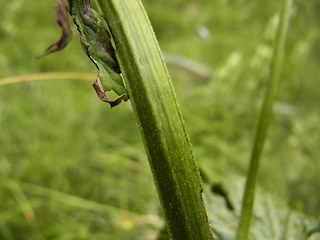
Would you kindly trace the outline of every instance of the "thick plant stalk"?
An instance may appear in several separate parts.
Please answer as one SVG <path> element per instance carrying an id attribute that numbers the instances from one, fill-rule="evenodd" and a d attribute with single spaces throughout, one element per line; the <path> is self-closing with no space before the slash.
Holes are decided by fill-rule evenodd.
<path id="1" fill-rule="evenodd" d="M 198 170 L 177 102 L 174 90 L 156 39 L 149 21 L 140 0 L 96 0 L 109 26 L 115 44 L 117 60 L 119 61 L 121 69 L 142 137 L 164 214 L 169 233 L 173 240 L 202 240 L 212 239 L 212 235 L 202 200 L 202 184 Z"/>
<path id="2" fill-rule="evenodd" d="M 293 0 L 283 0 L 283 7 L 280 15 L 280 19 L 275 40 L 273 56 L 270 77 L 268 82 L 268 86 L 262 105 L 257 126 L 253 148 L 252 150 L 249 168 L 247 176 L 244 194 L 242 202 L 242 207 L 236 239 L 239 240 L 247 240 L 248 238 L 254 202 L 255 187 L 261 156 L 266 138 L 272 115 L 274 99 L 278 84 L 282 66 L 284 47 L 286 34 L 289 21 L 289 10 Z"/>

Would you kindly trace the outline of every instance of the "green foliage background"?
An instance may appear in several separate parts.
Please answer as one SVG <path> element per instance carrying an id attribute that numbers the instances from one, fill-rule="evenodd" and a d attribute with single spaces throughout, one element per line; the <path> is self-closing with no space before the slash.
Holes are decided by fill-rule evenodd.
<path id="1" fill-rule="evenodd" d="M 0 91 L 0 239 L 154 239 L 162 225 L 161 212 L 138 130 L 129 103 L 124 103 L 112 110 L 97 98 L 90 82 L 70 80 L 49 80 L 1 86 Z M 211 77 L 204 79 L 172 64 L 169 68 L 199 165 L 207 177 L 208 184 L 221 183 L 245 175 L 252 145 L 254 129 L 261 100 L 266 86 L 280 1 L 216 0 L 189 1 L 185 0 L 143 0 L 163 51 L 172 56 L 181 56 L 199 62 L 211 70 Z M 289 28 L 284 66 L 276 101 L 275 115 L 264 153 L 259 178 L 259 187 L 277 199 L 282 199 L 294 210 L 314 219 L 319 218 L 320 200 L 319 164 L 320 150 L 319 110 L 320 42 L 320 3 L 316 0 L 296 0 L 293 7 L 291 24 Z M 64 51 L 36 60 L 43 51 L 60 36 L 60 30 L 56 24 L 53 12 L 56 1 L 0 0 L 0 77 L 45 72 L 63 72 L 96 73 L 94 65 L 87 59 L 78 39 L 78 33 L 74 30 L 74 39 Z"/>

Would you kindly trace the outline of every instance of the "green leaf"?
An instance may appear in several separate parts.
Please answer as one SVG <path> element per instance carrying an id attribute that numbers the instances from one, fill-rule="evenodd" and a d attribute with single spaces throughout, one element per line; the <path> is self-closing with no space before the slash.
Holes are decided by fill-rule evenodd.
<path id="1" fill-rule="evenodd" d="M 118 62 L 116 56 L 115 49 L 111 42 L 112 38 L 108 28 L 108 26 L 103 17 L 98 14 L 95 10 L 90 7 L 90 1 L 86 0 L 74 0 L 72 8 L 72 13 L 75 17 L 75 22 L 80 33 L 80 39 L 89 57 L 99 70 L 99 75 L 94 87 L 102 101 L 109 102 L 112 107 L 120 103 L 122 99 L 128 100 L 128 93 L 125 87 Z M 120 97 L 115 100 L 109 100 L 103 93 L 111 90 L 120 96 Z"/>
<path id="2" fill-rule="evenodd" d="M 257 188 L 256 198 L 254 212 L 249 239 L 254 240 L 268 240 L 272 239 L 277 240 L 306 240 L 312 229 L 308 232 L 307 231 L 311 224 L 314 224 L 314 219 L 310 219 L 298 213 L 292 211 L 282 200 L 275 197 L 261 189 Z M 226 203 L 226 199 L 217 194 L 213 194 L 207 186 L 205 189 L 204 200 L 206 204 L 210 222 L 215 234 L 216 240 L 233 240 L 237 238 L 235 237 L 240 214 L 241 200 L 244 183 L 244 179 L 239 177 L 228 177 L 228 180 L 224 181 L 222 186 L 234 208 L 233 210 L 228 207 Z M 313 230 L 319 230 L 317 225 Z"/>
<path id="3" fill-rule="evenodd" d="M 319 221 L 316 225 L 311 228 L 308 232 L 308 236 L 310 236 L 316 233 L 320 233 L 320 223 Z"/>

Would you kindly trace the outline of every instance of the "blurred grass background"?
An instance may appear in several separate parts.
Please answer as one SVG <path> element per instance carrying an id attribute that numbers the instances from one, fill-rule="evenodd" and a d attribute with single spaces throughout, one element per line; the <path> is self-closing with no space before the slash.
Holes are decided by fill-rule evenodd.
<path id="1" fill-rule="evenodd" d="M 67 80 L 48 80 L 0 86 L 0 174 L 1 178 L 0 201 L 0 239 L 154 239 L 162 225 L 161 212 L 142 144 L 129 102 L 112 109 L 98 99 L 89 81 Z M 216 0 L 143 0 L 161 47 L 167 57 L 172 78 L 198 163 L 213 184 L 237 175 L 244 176 L 246 172 L 253 139 L 255 123 L 268 76 L 272 47 L 280 1 Z M 292 21 L 289 29 L 285 61 L 276 102 L 274 119 L 264 153 L 258 183 L 264 190 L 285 201 L 295 210 L 313 217 L 319 217 L 320 201 L 319 163 L 320 147 L 319 113 L 320 39 L 320 3 L 316 0 L 296 0 L 292 12 Z M 56 1 L 0 0 L 0 77 L 46 72 L 59 72 L 96 73 L 95 67 L 86 56 L 80 45 L 77 32 L 74 27 L 74 39 L 64 51 L 36 60 L 48 46 L 60 37 L 60 30 L 56 23 L 53 12 Z M 196 69 L 199 73 L 190 72 L 190 67 Z"/>

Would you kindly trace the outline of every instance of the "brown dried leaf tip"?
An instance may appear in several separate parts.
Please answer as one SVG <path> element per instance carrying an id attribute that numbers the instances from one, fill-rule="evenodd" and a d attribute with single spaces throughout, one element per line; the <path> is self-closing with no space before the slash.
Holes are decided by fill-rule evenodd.
<path id="1" fill-rule="evenodd" d="M 112 108 L 120 104 L 125 96 L 127 95 L 125 94 L 124 94 L 118 97 L 117 99 L 113 100 L 109 100 L 103 91 L 102 92 L 100 85 L 99 87 L 99 82 L 98 77 L 93 85 L 93 86 L 96 92 L 98 97 L 104 102 L 106 102 L 110 104 L 111 108 Z"/>
<path id="2" fill-rule="evenodd" d="M 66 47 L 69 42 L 71 41 L 72 37 L 72 32 L 69 20 L 70 5 L 71 1 L 67 0 L 59 0 L 59 2 L 55 9 L 56 20 L 59 25 L 62 29 L 62 35 L 59 41 L 53 44 L 46 49 L 46 50 L 39 58 L 43 57 L 53 52 L 61 50 Z"/>

